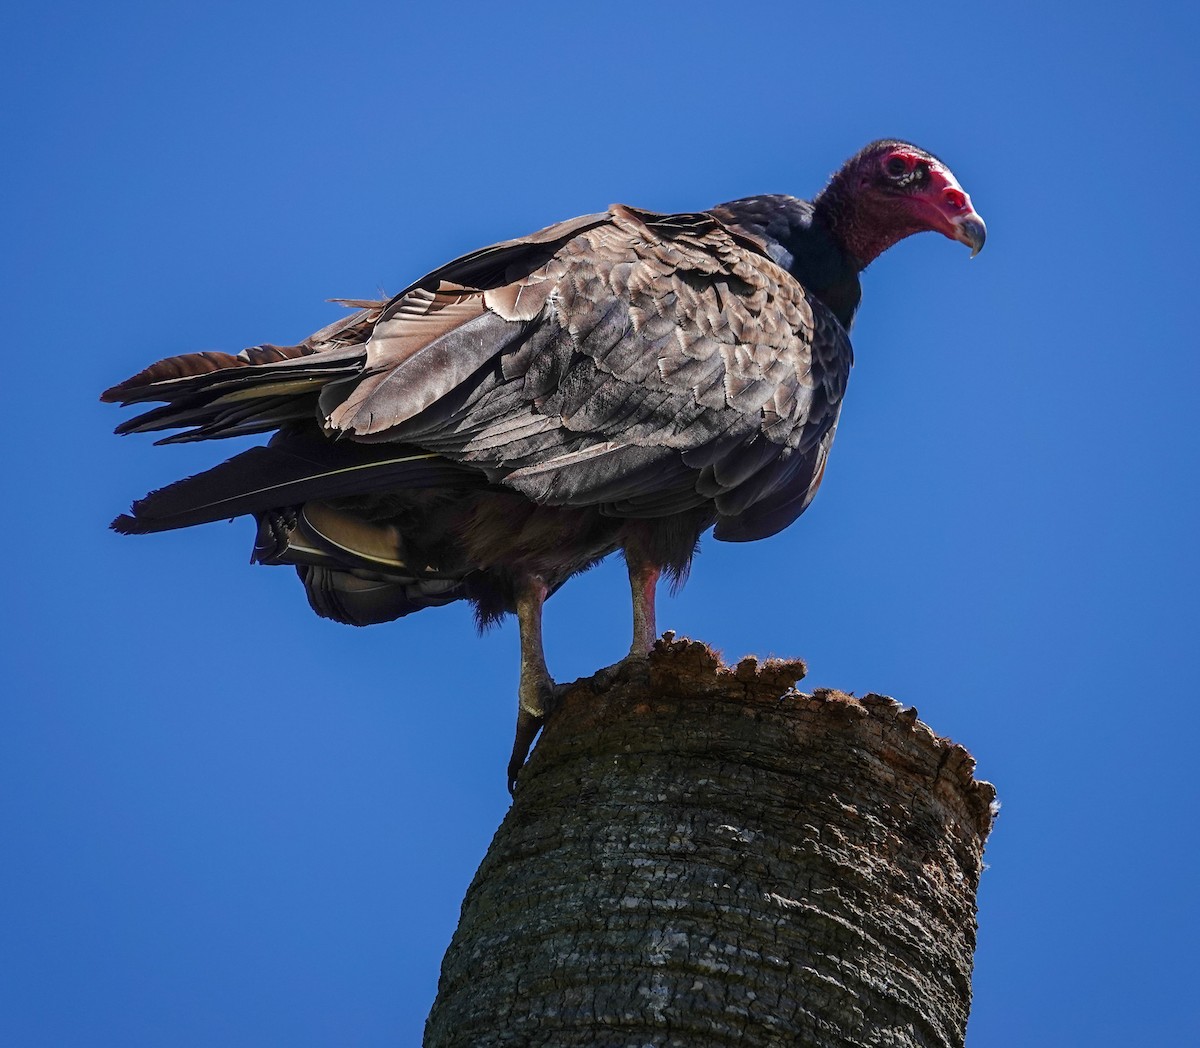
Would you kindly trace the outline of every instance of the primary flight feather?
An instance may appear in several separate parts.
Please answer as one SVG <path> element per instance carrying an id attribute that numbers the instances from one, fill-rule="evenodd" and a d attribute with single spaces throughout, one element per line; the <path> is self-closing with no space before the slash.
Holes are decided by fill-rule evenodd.
<path id="1" fill-rule="evenodd" d="M 518 731 L 508 773 L 511 788 L 542 720 L 552 687 L 541 644 L 541 603 L 567 580 L 620 548 L 628 564 L 633 600 L 633 658 L 645 657 L 656 636 L 653 595 L 660 574 L 682 577 L 705 530 L 728 542 L 758 539 L 783 530 L 808 507 L 821 481 L 852 362 L 848 333 L 860 296 L 859 272 L 883 251 L 909 234 L 932 229 L 980 251 L 986 228 L 957 180 L 940 159 L 904 141 L 870 143 L 845 164 L 811 203 L 783 195 L 748 197 L 700 213 L 663 215 L 620 205 L 466 255 L 437 269 L 386 302 L 353 302 L 358 311 L 292 347 L 258 346 L 238 354 L 198 353 L 164 359 L 102 394 L 105 401 L 162 404 L 120 425 L 120 433 L 178 429 L 167 443 L 275 431 L 269 443 L 146 496 L 112 524 L 122 534 L 149 533 L 250 514 L 257 518 L 256 563 L 295 565 L 314 611 L 341 622 L 366 626 L 460 599 L 473 601 L 481 624 L 515 612 L 521 628 Z"/>

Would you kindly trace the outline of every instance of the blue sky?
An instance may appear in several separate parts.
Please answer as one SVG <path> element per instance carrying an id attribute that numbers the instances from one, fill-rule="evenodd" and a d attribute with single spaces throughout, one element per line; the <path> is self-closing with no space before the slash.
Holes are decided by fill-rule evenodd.
<path id="1" fill-rule="evenodd" d="M 870 267 L 854 339 L 858 358 L 825 484 L 811 511 L 785 534 L 750 546 L 706 542 L 684 592 L 661 602 L 659 623 L 724 650 L 806 657 L 812 685 L 893 694 L 973 752 L 1003 801 L 982 886 L 971 1047 L 1197 1043 L 1194 693 L 1198 619 L 1195 274 L 1197 270 L 1197 16 L 1184 5 L 1005 4 L 992 11 L 868 4 L 835 13 L 798 4 L 283 5 L 29 4 L 5 18 L 2 290 L 8 327 L 4 696 L 0 701 L 0 1042 L 24 1046 L 367 1046 L 417 1043 L 462 895 L 503 813 L 517 671 L 515 628 L 475 637 L 468 608 L 452 607 L 360 631 L 316 619 L 291 571 L 250 567 L 248 522 L 130 540 L 104 527 L 132 498 L 236 450 L 230 443 L 163 448 L 109 433 L 122 414 L 95 401 L 101 389 L 165 354 L 296 340 L 339 315 L 325 299 L 391 292 L 458 253 L 616 202 L 685 211 L 760 191 L 813 195 L 844 158 L 877 136 L 906 136 L 948 161 L 990 226 L 981 257 L 933 235 L 907 241 Z M 547 658 L 560 680 L 584 675 L 622 655 L 629 626 L 623 569 L 614 562 L 567 587 L 547 605 Z"/>

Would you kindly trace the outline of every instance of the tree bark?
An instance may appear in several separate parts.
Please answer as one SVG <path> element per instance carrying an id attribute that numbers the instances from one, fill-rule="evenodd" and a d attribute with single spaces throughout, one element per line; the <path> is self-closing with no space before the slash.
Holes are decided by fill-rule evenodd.
<path id="1" fill-rule="evenodd" d="M 802 662 L 745 660 L 728 670 L 706 646 L 665 636 L 645 668 L 577 682 L 553 710 L 514 799 L 464 900 L 461 922 L 444 959 L 437 998 L 426 1027 L 426 1048 L 505 1045 L 588 1046 L 960 1046 L 964 1043 L 975 938 L 975 895 L 994 808 L 994 788 L 973 778 L 974 761 L 962 747 L 940 738 L 891 698 L 820 691 L 808 696 L 789 687 L 805 673 Z"/>

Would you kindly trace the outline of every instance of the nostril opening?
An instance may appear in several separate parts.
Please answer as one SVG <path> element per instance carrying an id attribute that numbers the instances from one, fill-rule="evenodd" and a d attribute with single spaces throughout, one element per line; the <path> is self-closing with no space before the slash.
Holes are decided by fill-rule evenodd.
<path id="1" fill-rule="evenodd" d="M 946 188 L 943 193 L 944 198 L 947 204 L 957 210 L 963 209 L 966 205 L 966 197 L 964 193 L 959 190 L 952 188 Z"/>

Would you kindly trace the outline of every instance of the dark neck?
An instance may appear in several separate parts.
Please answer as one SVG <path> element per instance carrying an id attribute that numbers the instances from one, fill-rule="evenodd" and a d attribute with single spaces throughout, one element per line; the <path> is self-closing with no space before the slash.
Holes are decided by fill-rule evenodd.
<path id="1" fill-rule="evenodd" d="M 856 169 L 840 171 L 813 201 L 815 217 L 826 226 L 859 271 L 864 269 L 881 254 L 900 240 L 921 230 L 922 226 L 914 220 L 909 224 L 899 221 L 895 209 L 888 206 L 887 202 L 872 195 L 859 192 L 852 183 Z"/>
<path id="2" fill-rule="evenodd" d="M 813 205 L 793 197 L 782 195 L 762 195 L 729 202 L 713 209 L 713 213 L 723 224 L 758 244 L 769 257 L 793 276 L 804 287 L 827 306 L 844 328 L 848 330 L 861 297 L 861 287 L 857 275 L 860 268 L 847 254 L 824 222 L 817 216 Z"/>

